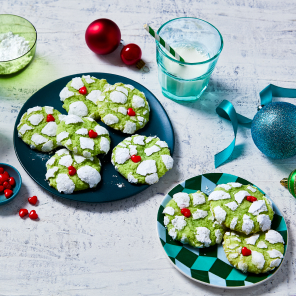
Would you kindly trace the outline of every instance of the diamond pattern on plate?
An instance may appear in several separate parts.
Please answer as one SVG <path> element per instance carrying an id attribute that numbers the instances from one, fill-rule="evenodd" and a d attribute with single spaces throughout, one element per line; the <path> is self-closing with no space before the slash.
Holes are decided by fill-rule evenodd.
<path id="1" fill-rule="evenodd" d="M 163 200 L 159 209 L 157 219 L 157 228 L 160 241 L 169 258 L 175 266 L 189 277 L 200 282 L 222 287 L 238 287 L 251 285 L 263 281 L 272 275 L 277 269 L 269 274 L 263 274 L 259 275 L 251 274 L 245 274 L 233 267 L 228 261 L 225 255 L 222 245 L 205 248 L 194 248 L 188 245 L 184 245 L 178 241 L 174 241 L 168 234 L 167 229 L 164 227 L 162 211 L 174 194 L 178 192 L 184 192 L 191 193 L 198 190 L 207 189 L 213 190 L 216 185 L 231 182 L 238 182 L 244 184 L 251 184 L 253 183 L 233 175 L 218 173 L 199 175 L 189 179 L 173 188 Z M 271 228 L 281 233 L 286 243 L 288 239 L 287 227 L 284 219 L 275 204 L 273 203 L 275 213 Z M 257 187 L 263 194 L 265 193 Z"/>

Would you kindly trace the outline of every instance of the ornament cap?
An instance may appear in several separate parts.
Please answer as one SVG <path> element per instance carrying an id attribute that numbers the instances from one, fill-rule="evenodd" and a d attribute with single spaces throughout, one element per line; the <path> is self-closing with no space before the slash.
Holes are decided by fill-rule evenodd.
<path id="1" fill-rule="evenodd" d="M 286 188 L 288 188 L 288 178 L 283 178 L 280 182 L 280 184 Z"/>

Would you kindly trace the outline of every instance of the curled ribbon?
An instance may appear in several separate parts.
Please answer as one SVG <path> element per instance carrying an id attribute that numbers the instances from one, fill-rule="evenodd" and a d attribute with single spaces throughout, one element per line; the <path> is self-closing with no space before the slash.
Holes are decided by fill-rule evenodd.
<path id="1" fill-rule="evenodd" d="M 230 145 L 220 152 L 215 155 L 215 169 L 223 164 L 229 159 L 233 152 L 235 145 L 238 123 L 251 128 L 252 120 L 237 113 L 232 103 L 227 100 L 223 100 L 216 109 L 217 114 L 222 117 L 230 121 L 231 121 L 234 133 L 234 138 Z M 296 89 L 284 88 L 280 87 L 270 84 L 259 93 L 260 97 L 261 105 L 264 106 L 272 102 L 272 97 L 277 97 L 296 98 Z"/>

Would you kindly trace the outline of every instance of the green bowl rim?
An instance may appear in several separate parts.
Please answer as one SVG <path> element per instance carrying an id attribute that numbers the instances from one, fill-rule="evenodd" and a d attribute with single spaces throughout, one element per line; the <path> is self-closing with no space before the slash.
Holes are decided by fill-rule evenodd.
<path id="1" fill-rule="evenodd" d="M 0 61 L 0 63 L 4 63 L 13 61 L 18 59 L 22 57 L 32 50 L 32 49 L 35 45 L 37 41 L 37 31 L 35 27 L 30 21 L 23 17 L 17 15 L 11 14 L 0 14 L 0 18 L 3 15 L 13 16 L 21 18 L 25 20 L 29 23 L 31 24 L 35 31 L 36 35 L 35 41 L 31 48 L 24 54 L 23 55 L 13 59 L 5 61 Z"/>
<path id="2" fill-rule="evenodd" d="M 3 201 L 0 201 L 0 205 L 6 204 L 7 203 L 11 201 L 16 197 L 20 190 L 22 185 L 22 179 L 21 175 L 17 169 L 11 165 L 10 165 L 6 163 L 0 163 L 0 166 L 3 165 L 7 166 L 11 168 L 18 174 L 20 181 L 19 187 L 17 191 L 12 193 L 14 194 L 9 198 Z"/>

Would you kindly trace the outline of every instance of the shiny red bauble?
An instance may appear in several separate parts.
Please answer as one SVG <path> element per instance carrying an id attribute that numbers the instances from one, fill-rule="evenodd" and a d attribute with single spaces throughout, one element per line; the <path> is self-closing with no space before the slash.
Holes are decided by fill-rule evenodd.
<path id="1" fill-rule="evenodd" d="M 97 54 L 104 55 L 112 52 L 119 46 L 121 39 L 121 33 L 119 28 L 116 23 L 108 19 L 102 18 L 96 20 L 89 25 L 86 31 L 85 35 L 85 39 L 88 46 L 91 50 Z"/>
<path id="2" fill-rule="evenodd" d="M 142 52 L 140 47 L 138 45 L 131 43 L 132 44 L 125 45 L 121 51 L 120 56 L 123 62 L 127 65 L 131 65 L 135 64 L 140 60 L 142 56 Z"/>

